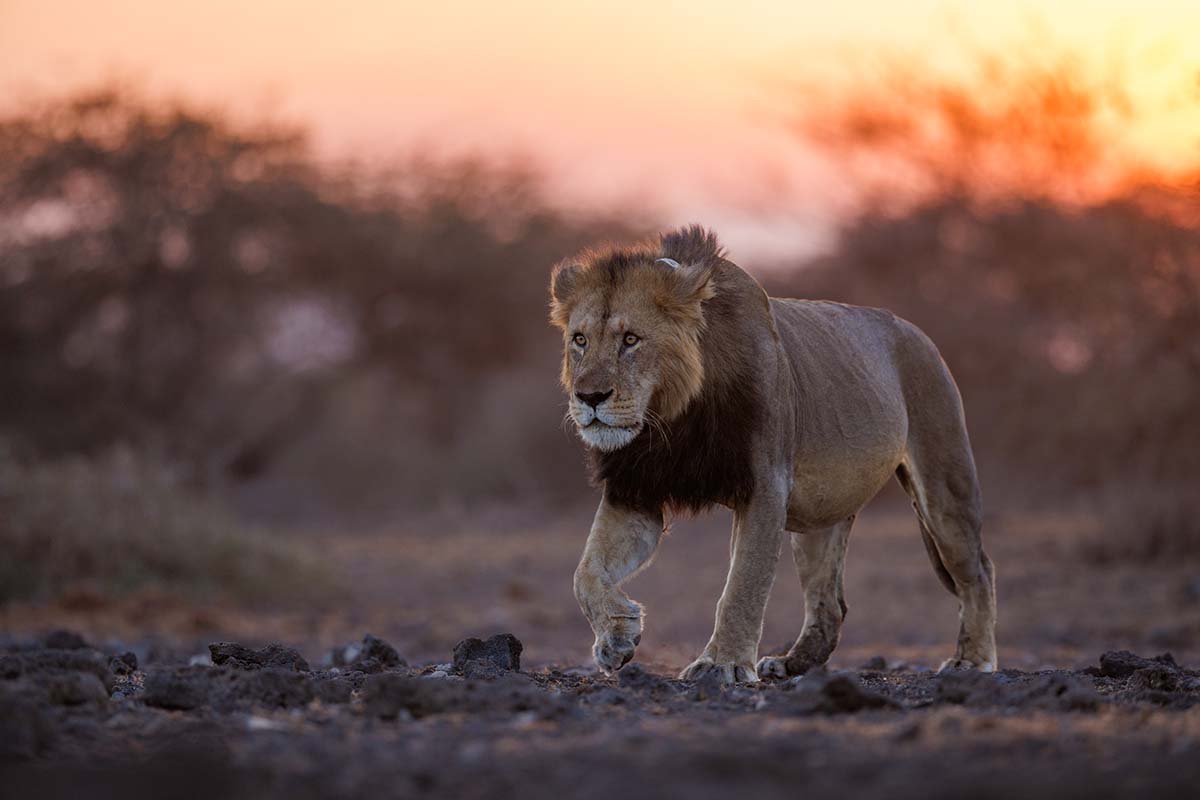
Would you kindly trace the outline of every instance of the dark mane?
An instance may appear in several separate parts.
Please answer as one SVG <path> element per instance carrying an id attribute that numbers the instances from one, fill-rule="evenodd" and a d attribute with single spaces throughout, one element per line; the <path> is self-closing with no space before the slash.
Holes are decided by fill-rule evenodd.
<path id="1" fill-rule="evenodd" d="M 722 261 L 717 276 L 720 287 L 715 296 L 703 304 L 707 326 L 701 338 L 706 380 L 700 393 L 679 417 L 665 425 L 667 436 L 647 425 L 631 443 L 610 453 L 590 449 L 593 482 L 605 489 L 607 500 L 616 504 L 646 510 L 668 507 L 680 511 L 699 512 L 716 503 L 738 508 L 748 502 L 755 489 L 751 447 L 762 417 L 762 405 L 747 328 L 752 324 L 744 313 L 746 295 L 736 284 L 737 267 Z M 715 237 L 696 227 L 663 237 L 663 250 L 682 263 L 697 263 L 685 259 L 720 258 Z M 723 275 L 733 280 L 721 281 Z"/>
<path id="2" fill-rule="evenodd" d="M 693 224 L 660 236 L 660 251 L 662 256 L 670 258 L 682 264 L 714 264 L 724 259 L 726 253 L 714 233 L 698 225 Z"/>

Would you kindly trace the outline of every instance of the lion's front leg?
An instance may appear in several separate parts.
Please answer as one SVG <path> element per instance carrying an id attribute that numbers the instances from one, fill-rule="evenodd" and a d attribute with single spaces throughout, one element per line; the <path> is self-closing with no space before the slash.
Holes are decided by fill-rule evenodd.
<path id="1" fill-rule="evenodd" d="M 615 672 L 631 659 L 641 639 L 643 610 L 621 590 L 620 586 L 649 563 L 657 548 L 663 529 L 661 513 L 643 513 L 615 506 L 603 499 L 598 509 L 574 578 L 574 589 L 577 600 L 595 635 L 593 654 L 597 665 L 607 673 Z"/>
<path id="2" fill-rule="evenodd" d="M 762 492 L 745 509 L 735 512 L 730 568 L 725 587 L 717 607 L 715 627 L 711 639 L 700 656 L 679 674 L 682 680 L 695 680 L 715 670 L 724 683 L 757 681 L 756 659 L 766 605 L 774 579 L 786 514 L 786 494 Z"/>

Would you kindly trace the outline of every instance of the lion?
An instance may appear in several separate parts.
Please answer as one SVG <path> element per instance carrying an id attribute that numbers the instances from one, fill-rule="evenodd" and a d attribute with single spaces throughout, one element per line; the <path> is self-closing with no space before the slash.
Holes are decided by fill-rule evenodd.
<path id="1" fill-rule="evenodd" d="M 588 450 L 594 481 L 603 493 L 574 578 L 574 594 L 595 635 L 593 655 L 598 668 L 611 675 L 631 660 L 642 636 L 645 610 L 620 587 L 652 561 L 668 514 L 697 513 L 719 503 L 734 511 L 729 572 L 705 650 L 678 675 L 688 681 L 715 671 L 724 684 L 794 676 L 826 662 L 836 647 L 847 611 L 843 590 L 843 566 L 851 527 L 857 514 L 894 474 L 913 502 L 924 544 L 939 579 L 961 604 L 957 649 L 941 668 L 996 670 L 994 568 L 981 543 L 981 495 L 958 389 L 936 347 L 918 328 L 886 311 L 832 302 L 771 298 L 750 275 L 727 258 L 714 233 L 692 225 L 639 245 L 591 250 L 555 265 L 551 282 L 551 321 L 565 336 L 561 378 L 571 418 Z M 804 596 L 804 618 L 799 636 L 786 653 L 757 659 L 764 614 L 786 530 Z"/>

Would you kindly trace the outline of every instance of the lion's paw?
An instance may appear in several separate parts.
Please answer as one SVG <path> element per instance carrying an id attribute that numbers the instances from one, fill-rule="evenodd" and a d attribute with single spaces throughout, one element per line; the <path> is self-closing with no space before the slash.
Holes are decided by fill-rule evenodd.
<path id="1" fill-rule="evenodd" d="M 785 656 L 772 656 L 760 659 L 757 665 L 757 675 L 762 679 L 785 679 L 789 677 L 786 662 L 787 660 Z"/>
<path id="2" fill-rule="evenodd" d="M 696 681 L 712 673 L 718 675 L 721 683 L 725 684 L 758 682 L 759 678 L 751 662 L 741 663 L 726 662 L 718 663 L 708 657 L 702 656 L 687 666 L 679 675 L 679 680 Z"/>
<path id="3" fill-rule="evenodd" d="M 992 661 L 983 660 L 977 661 L 971 659 L 958 657 L 953 657 L 944 661 L 939 668 L 938 672 L 954 671 L 959 670 L 973 670 L 985 673 L 991 673 L 996 671 L 996 664 Z"/>
<path id="4" fill-rule="evenodd" d="M 631 660 L 640 641 L 640 635 L 629 636 L 625 634 L 606 633 L 597 637 L 593 649 L 593 654 L 595 662 L 600 669 L 607 674 L 613 674 Z"/>

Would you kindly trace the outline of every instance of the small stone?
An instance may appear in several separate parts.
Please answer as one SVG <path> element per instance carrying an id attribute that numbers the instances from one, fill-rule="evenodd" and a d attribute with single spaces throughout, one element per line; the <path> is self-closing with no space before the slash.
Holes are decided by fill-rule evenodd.
<path id="1" fill-rule="evenodd" d="M 1128 651 L 1110 651 L 1103 654 L 1100 658 L 1099 674 L 1105 677 L 1120 679 L 1131 677 L 1137 670 L 1153 667 L 1164 667 L 1177 670 L 1178 666 L 1170 653 L 1165 653 L 1149 659 L 1137 655 Z"/>
<path id="2" fill-rule="evenodd" d="M 479 672 L 479 677 L 490 677 L 491 672 L 520 671 L 520 656 L 523 650 L 523 644 L 510 632 L 493 636 L 485 641 L 477 638 L 470 638 L 460 641 L 455 647 L 453 653 L 453 670 L 465 675 L 469 671 Z M 482 662 L 469 667 L 470 662 Z"/>
<path id="3" fill-rule="evenodd" d="M 391 668 L 407 666 L 407 664 L 394 647 L 387 642 L 371 634 L 367 634 L 363 640 L 360 658 L 365 659 L 375 659 L 383 668 Z"/>
<path id="4" fill-rule="evenodd" d="M 109 658 L 109 668 L 114 674 L 121 675 L 127 675 L 138 670 L 138 661 L 136 655 L 130 651 L 125 653 Z"/>
<path id="5" fill-rule="evenodd" d="M 213 643 L 208 647 L 212 662 L 217 665 L 228 664 L 243 669 L 254 670 L 268 667 L 287 669 L 303 672 L 309 671 L 309 665 L 295 649 L 285 647 L 276 643 L 272 643 L 258 650 L 254 650 L 237 643 Z"/>
<path id="6" fill-rule="evenodd" d="M 831 673 L 821 666 L 810 670 L 795 685 L 796 700 L 792 702 L 800 713 L 822 713 L 827 714 L 852 713 L 864 710 L 898 708 L 899 704 L 890 698 L 863 687 L 856 677 L 848 673 Z"/>
<path id="7" fill-rule="evenodd" d="M 1129 678 L 1129 688 L 1136 690 L 1175 692 L 1181 688 L 1181 684 L 1186 678 L 1177 670 L 1168 668 L 1164 665 L 1139 668 Z"/>
<path id="8" fill-rule="evenodd" d="M 333 649 L 325 659 L 325 663 L 349 671 L 356 671 L 368 674 L 374 674 L 390 669 L 407 668 L 407 663 L 393 646 L 384 640 L 371 634 L 367 634 L 360 643 L 355 643 Z"/>
<path id="9" fill-rule="evenodd" d="M 203 706 L 208 698 L 209 681 L 208 668 L 191 666 L 184 668 L 154 670 L 146 677 L 142 699 L 147 705 L 166 709 L 187 711 Z"/>
<path id="10" fill-rule="evenodd" d="M 70 706 L 89 704 L 102 705 L 108 702 L 109 696 L 105 686 L 95 674 L 84 672 L 79 672 L 52 676 L 46 683 L 47 697 L 52 704 Z"/>
<path id="11" fill-rule="evenodd" d="M 865 671 L 875 671 L 880 672 L 889 670 L 888 662 L 884 656 L 877 655 L 872 657 L 862 664 L 859 669 Z"/>

